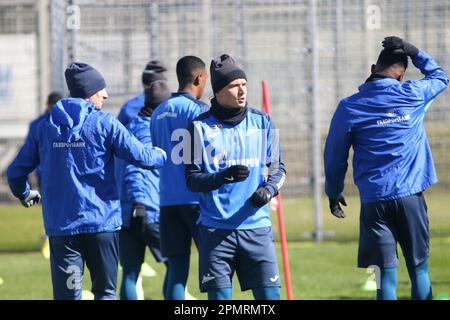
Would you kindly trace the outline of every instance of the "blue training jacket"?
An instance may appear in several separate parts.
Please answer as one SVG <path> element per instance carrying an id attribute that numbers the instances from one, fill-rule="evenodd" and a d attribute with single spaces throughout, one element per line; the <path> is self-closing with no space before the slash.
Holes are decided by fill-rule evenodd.
<path id="1" fill-rule="evenodd" d="M 445 73 L 427 53 L 420 51 L 411 62 L 425 75 L 424 79 L 402 83 L 392 78 L 387 78 L 365 83 L 359 87 L 359 92 L 342 100 L 339 104 L 332 119 L 325 147 L 324 157 L 325 177 L 325 192 L 331 198 L 336 198 L 343 192 L 349 149 L 353 145 L 353 173 L 354 181 L 359 190 L 362 203 L 374 202 L 399 198 L 420 192 L 437 182 L 437 178 L 430 148 L 423 124 L 425 114 L 435 97 L 447 87 L 449 80 Z"/>
<path id="2" fill-rule="evenodd" d="M 117 118 L 124 126 L 127 126 L 137 115 L 141 109 L 144 105 L 145 101 L 145 95 L 146 94 L 142 93 L 141 94 L 127 101 L 122 107 Z"/>
<path id="3" fill-rule="evenodd" d="M 152 114 L 151 121 L 151 136 L 153 144 L 163 149 L 167 154 L 168 159 L 164 166 L 160 169 L 160 206 L 198 204 L 198 194 L 188 190 L 185 180 L 184 166 L 189 160 L 183 152 L 184 142 L 190 140 L 187 130 L 188 125 L 199 115 L 209 109 L 209 106 L 194 97 L 189 93 L 185 92 L 178 92 L 172 94 L 170 98 L 162 102 L 155 110 Z"/>
<path id="4" fill-rule="evenodd" d="M 268 115 L 262 112 L 249 108 L 246 117 L 239 123 L 234 125 L 221 122 L 209 112 L 204 113 L 194 120 L 190 127 L 191 137 L 191 163 L 186 165 L 186 178 L 189 188 L 194 191 L 199 191 L 200 216 L 197 223 L 204 226 L 222 229 L 252 229 L 271 226 L 268 204 L 258 208 L 252 205 L 249 200 L 255 191 L 260 187 L 266 187 L 273 196 L 277 195 L 284 182 L 286 172 L 282 157 L 278 133 Z M 218 173 L 234 165 L 246 165 L 249 170 L 249 177 L 245 180 L 237 183 L 221 184 Z M 266 171 L 269 167 L 269 172 L 266 180 Z"/>
<path id="5" fill-rule="evenodd" d="M 121 203 L 123 226 L 128 227 L 130 223 L 133 208 L 133 204 L 139 203 L 145 205 L 147 213 L 147 223 L 159 223 L 159 169 L 148 170 L 142 169 L 121 159 L 116 158 L 115 167 L 116 177 L 116 181 L 119 193 Z M 148 147 L 152 147 L 150 131 L 150 122 L 151 118 L 146 116 L 136 116 L 126 127 L 141 143 Z"/>
<path id="6" fill-rule="evenodd" d="M 120 229 L 122 222 L 120 206 L 114 175 L 114 156 L 122 158 L 133 164 L 150 169 L 164 164 L 164 158 L 160 153 L 145 147 L 111 114 L 98 111 L 91 103 L 79 98 L 67 98 L 61 100 L 53 107 L 47 120 L 41 123 L 35 131 L 30 135 L 7 171 L 8 182 L 14 195 L 20 199 L 27 198 L 30 188 L 26 178 L 41 163 L 42 173 L 41 190 L 45 230 L 48 236 L 60 236 L 111 231 Z"/>

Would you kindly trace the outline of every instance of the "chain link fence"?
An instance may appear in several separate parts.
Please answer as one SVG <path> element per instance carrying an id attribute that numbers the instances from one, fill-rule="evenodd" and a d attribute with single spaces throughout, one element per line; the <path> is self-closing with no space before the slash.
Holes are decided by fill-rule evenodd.
<path id="1" fill-rule="evenodd" d="M 169 68 L 168 77 L 172 90 L 177 90 L 175 66 L 178 59 L 185 55 L 198 55 L 209 65 L 210 59 L 222 53 L 229 53 L 239 61 L 248 75 L 249 105 L 260 108 L 262 99 L 261 80 L 267 80 L 274 121 L 280 129 L 285 160 L 289 172 L 283 194 L 313 196 L 313 182 L 324 183 L 314 173 L 313 164 L 321 165 L 321 158 L 314 157 L 314 141 L 313 128 L 318 129 L 321 153 L 331 117 L 340 99 L 356 92 L 359 85 L 367 78 L 381 48 L 381 40 L 387 35 L 399 35 L 432 55 L 445 70 L 450 71 L 450 0 L 319 0 L 315 1 L 287 0 L 179 0 L 155 1 L 133 0 L 42 0 L 38 1 L 0 1 L 0 36 L 3 40 L 0 55 L 0 127 L 12 122 L 23 124 L 31 120 L 43 107 L 38 98 L 47 94 L 39 82 L 43 73 L 48 76 L 48 89 L 67 92 L 63 75 L 66 65 L 73 60 L 86 62 L 96 67 L 106 78 L 110 98 L 103 109 L 116 114 L 126 100 L 141 92 L 141 73 L 148 60 L 156 58 L 161 59 Z M 432 189 L 448 191 L 450 187 L 450 127 L 449 90 L 436 99 L 426 118 L 426 126 L 441 183 Z M 37 29 L 37 19 L 42 15 L 48 15 L 48 28 Z M 411 65 L 406 74 L 408 79 L 418 79 L 422 75 Z M 40 60 L 39 53 L 38 46 L 47 46 L 48 57 Z M 355 193 L 350 170 L 346 182 L 348 191 Z M 212 93 L 209 88 L 203 97 L 207 103 Z M 2 156 L 1 171 L 10 159 Z M 9 137 L 2 128 L 3 139 Z M 46 38 L 41 32 L 49 32 Z"/>
<path id="2" fill-rule="evenodd" d="M 19 146 L 27 132 L 28 122 L 39 114 L 39 63 L 38 58 L 39 54 L 38 41 L 38 12 L 31 1 L 1 1 L 0 6 L 0 174 L 0 200 L 12 199 L 4 177 L 4 172 L 11 160 L 16 154 Z"/>

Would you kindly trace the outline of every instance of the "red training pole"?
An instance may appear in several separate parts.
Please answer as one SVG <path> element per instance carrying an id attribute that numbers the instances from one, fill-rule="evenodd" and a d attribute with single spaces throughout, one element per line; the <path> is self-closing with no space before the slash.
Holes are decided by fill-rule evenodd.
<path id="1" fill-rule="evenodd" d="M 282 251 L 283 263 L 285 278 L 287 297 L 288 300 L 293 300 L 293 295 L 292 290 L 291 279 L 288 254 L 286 236 L 284 222 L 282 207 L 281 202 L 281 194 L 279 193 L 272 201 L 276 203 L 271 203 L 275 208 L 277 212 L 279 227 L 281 245 Z M 263 98 L 263 111 L 271 115 L 270 106 L 268 92 L 267 82 L 263 80 L 262 84 Z"/>

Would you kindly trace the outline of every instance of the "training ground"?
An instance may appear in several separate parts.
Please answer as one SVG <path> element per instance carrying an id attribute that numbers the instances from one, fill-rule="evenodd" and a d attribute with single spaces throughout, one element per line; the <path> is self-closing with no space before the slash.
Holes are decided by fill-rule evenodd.
<path id="1" fill-rule="evenodd" d="M 307 198 L 283 199 L 283 204 L 293 289 L 294 299 L 374 299 L 375 292 L 361 290 L 362 286 L 370 276 L 365 269 L 356 269 L 357 245 L 359 230 L 359 200 L 355 197 L 348 197 L 347 217 L 340 221 L 329 214 L 327 202 L 323 201 L 324 215 L 324 232 L 335 236 L 326 237 L 323 243 L 317 244 L 308 237 L 314 228 L 313 202 Z M 18 206 L 0 206 L 0 299 L 52 299 L 49 261 L 40 256 L 42 226 L 41 206 L 26 209 Z M 450 221 L 449 213 L 450 201 L 448 194 L 431 192 L 425 194 L 429 210 L 431 238 L 430 273 L 434 297 L 444 297 L 450 294 Z M 146 299 L 162 299 L 161 291 L 164 267 L 155 263 L 149 251 L 145 259 L 157 272 L 156 276 L 143 278 L 143 285 Z M 198 267 L 196 250 L 192 249 L 191 268 L 188 286 L 190 293 L 199 299 L 206 299 L 206 295 L 198 291 Z M 409 299 L 410 285 L 402 256 L 398 279 L 398 299 Z M 251 292 L 240 292 L 236 276 L 233 299 L 252 299 Z M 283 270 L 275 212 L 272 217 L 279 256 L 280 273 Z M 87 271 L 83 289 L 89 289 L 89 276 Z M 286 299 L 285 287 L 283 282 L 282 299 Z"/>

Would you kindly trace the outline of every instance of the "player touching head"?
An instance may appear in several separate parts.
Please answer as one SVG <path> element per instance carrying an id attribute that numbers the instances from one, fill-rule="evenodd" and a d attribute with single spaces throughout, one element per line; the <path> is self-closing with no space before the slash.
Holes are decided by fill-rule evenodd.
<path id="1" fill-rule="evenodd" d="M 358 267 L 366 268 L 375 265 L 381 270 L 380 288 L 377 292 L 377 299 L 396 299 L 397 273 L 398 262 L 397 251 L 397 241 L 401 245 L 411 281 L 413 299 L 431 299 L 432 294 L 428 271 L 429 241 L 429 229 L 426 204 L 423 192 L 437 181 L 433 160 L 423 124 L 425 114 L 431 103 L 448 85 L 449 80 L 446 74 L 428 54 L 398 37 L 386 37 L 383 42 L 383 48 L 375 65 L 372 65 L 370 77 L 359 87 L 359 92 L 341 100 L 332 118 L 324 152 L 325 182 L 325 191 L 329 199 L 331 213 L 338 218 L 345 218 L 341 205 L 347 205 L 343 196 L 344 183 L 350 146 L 354 149 L 353 164 L 354 181 L 359 190 L 361 203 L 360 222 L 360 234 L 358 256 Z M 420 80 L 403 81 L 409 58 L 425 77 Z"/>

